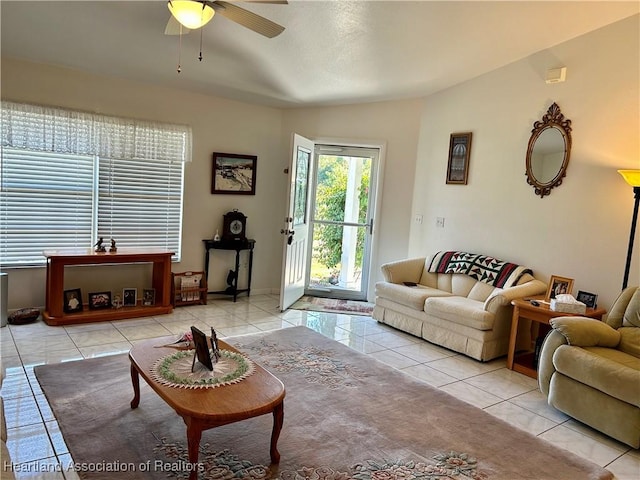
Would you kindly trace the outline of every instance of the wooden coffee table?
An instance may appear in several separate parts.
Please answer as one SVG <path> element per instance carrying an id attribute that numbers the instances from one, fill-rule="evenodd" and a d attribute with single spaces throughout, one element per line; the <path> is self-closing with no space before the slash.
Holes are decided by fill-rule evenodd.
<path id="1" fill-rule="evenodd" d="M 135 344 L 129 353 L 131 364 L 131 375 L 134 392 L 131 408 L 136 409 L 140 402 L 139 376 L 141 375 L 153 390 L 172 408 L 182 417 L 186 425 L 189 461 L 193 467 L 190 474 L 190 480 L 197 479 L 198 453 L 202 431 L 269 413 L 273 414 L 273 425 L 270 449 L 271 462 L 277 464 L 281 458 L 277 448 L 277 443 L 283 422 L 283 402 L 285 395 L 285 388 L 281 381 L 256 363 L 254 373 L 238 383 L 220 387 L 192 389 L 170 387 L 160 384 L 151 377 L 151 368 L 158 359 L 175 352 L 176 348 L 166 347 L 158 348 L 157 345 L 164 345 L 175 341 L 175 336 L 152 339 Z M 238 350 L 219 339 L 219 345 L 221 349 L 238 352 Z"/>

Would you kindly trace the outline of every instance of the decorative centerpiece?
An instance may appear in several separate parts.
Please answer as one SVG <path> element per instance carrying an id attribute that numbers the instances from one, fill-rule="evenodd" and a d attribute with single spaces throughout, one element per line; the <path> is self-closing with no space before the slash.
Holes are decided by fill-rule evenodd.
<path id="1" fill-rule="evenodd" d="M 161 358 L 151 367 L 151 375 L 154 380 L 164 385 L 177 388 L 212 388 L 237 383 L 253 373 L 255 369 L 254 363 L 240 353 L 227 350 L 219 350 L 217 336 L 213 327 L 210 339 L 211 347 L 209 349 L 209 340 L 203 332 L 192 326 L 191 332 L 187 332 L 179 338 L 176 342 L 161 346 L 181 348 L 181 350 Z"/>

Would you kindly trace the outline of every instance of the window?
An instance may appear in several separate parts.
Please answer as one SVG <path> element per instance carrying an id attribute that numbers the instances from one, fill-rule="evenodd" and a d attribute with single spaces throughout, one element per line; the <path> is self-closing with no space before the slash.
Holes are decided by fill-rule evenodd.
<path id="1" fill-rule="evenodd" d="M 0 170 L 0 260 L 3 266 L 23 266 L 44 264 L 43 250 L 66 248 L 90 248 L 99 237 L 116 240 L 118 247 L 158 247 L 176 252 L 174 259 L 180 259 L 184 161 L 190 159 L 191 130 L 187 127 L 135 121 L 49 108 L 2 102 L 2 146 Z"/>

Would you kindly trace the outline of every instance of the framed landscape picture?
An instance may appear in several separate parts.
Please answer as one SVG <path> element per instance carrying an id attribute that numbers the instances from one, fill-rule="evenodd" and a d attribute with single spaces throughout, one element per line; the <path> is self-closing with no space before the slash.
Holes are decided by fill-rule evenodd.
<path id="1" fill-rule="evenodd" d="M 256 170 L 257 156 L 214 152 L 213 157 L 211 194 L 224 194 L 255 195 L 256 177 Z"/>

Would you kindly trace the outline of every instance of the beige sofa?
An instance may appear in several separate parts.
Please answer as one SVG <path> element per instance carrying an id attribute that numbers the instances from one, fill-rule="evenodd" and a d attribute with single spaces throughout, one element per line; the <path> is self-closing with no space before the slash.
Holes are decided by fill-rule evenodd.
<path id="1" fill-rule="evenodd" d="M 550 405 L 584 423 L 634 448 L 640 448 L 640 287 L 631 287 L 624 290 L 615 302 L 604 322 L 582 317 L 558 317 L 551 321 L 552 329 L 543 342 L 538 369 L 538 380 L 540 389 L 547 397 Z"/>
<path id="2" fill-rule="evenodd" d="M 511 300 L 540 294 L 546 292 L 546 285 L 532 276 L 531 270 L 508 262 L 504 262 L 487 256 L 462 252 L 439 252 L 429 257 L 412 258 L 384 264 L 381 268 L 385 280 L 376 284 L 376 297 L 373 316 L 378 322 L 386 324 L 436 344 L 464 354 L 481 361 L 486 361 L 506 354 L 508 349 L 512 311 Z M 522 322 L 519 328 L 519 344 L 524 348 L 530 348 L 530 322 Z M 404 282 L 415 282 L 416 286 L 407 286 Z"/>

